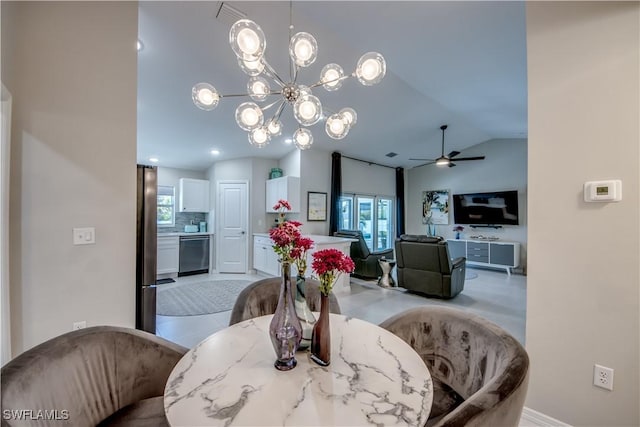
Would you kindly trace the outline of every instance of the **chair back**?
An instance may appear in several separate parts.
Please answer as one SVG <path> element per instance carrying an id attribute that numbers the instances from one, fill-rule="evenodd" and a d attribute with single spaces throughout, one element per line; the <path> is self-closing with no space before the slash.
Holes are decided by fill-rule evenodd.
<path id="1" fill-rule="evenodd" d="M 175 364 L 186 353 L 187 349 L 145 332 L 132 329 L 107 326 L 100 326 L 78 330 L 56 337 L 21 354 L 3 366 L 1 371 L 2 405 L 3 410 L 31 409 L 35 411 L 68 410 L 68 421 L 59 421 L 61 425 L 94 426 L 123 407 L 144 399 L 163 395 L 166 381 Z M 46 425 L 43 421 L 35 421 L 31 424 L 20 421 L 2 420 L 2 426 L 22 425 Z"/>
<path id="2" fill-rule="evenodd" d="M 253 283 L 243 289 L 237 298 L 231 313 L 229 325 L 233 325 L 242 321 L 266 315 L 275 313 L 278 302 L 282 280 L 279 276 L 260 280 Z M 310 309 L 317 312 L 320 311 L 320 296 L 319 283 L 316 279 L 305 278 L 305 296 Z M 330 293 L 329 297 L 330 309 L 330 313 L 341 314 L 340 306 L 334 294 Z"/>
<path id="3" fill-rule="evenodd" d="M 366 259 L 371 253 L 367 245 L 361 230 L 341 230 L 334 233 L 334 237 L 344 237 L 359 240 L 356 242 L 351 242 L 350 255 L 351 259 Z"/>
<path id="4" fill-rule="evenodd" d="M 395 241 L 396 257 L 398 268 L 405 268 L 450 274 L 452 270 L 452 265 L 448 248 L 446 242 L 439 238 L 415 235 L 403 235 Z"/>
<path id="5" fill-rule="evenodd" d="M 519 342 L 503 329 L 481 317 L 462 310 L 445 307 L 423 306 L 403 312 L 384 321 L 380 326 L 392 332 L 411 345 L 427 364 L 434 384 L 434 400 L 428 426 L 518 426 L 528 386 L 529 360 L 526 351 Z"/>

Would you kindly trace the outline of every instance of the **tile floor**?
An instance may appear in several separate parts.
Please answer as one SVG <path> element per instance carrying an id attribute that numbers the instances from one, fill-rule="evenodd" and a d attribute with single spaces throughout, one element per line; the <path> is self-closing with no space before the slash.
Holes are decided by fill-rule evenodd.
<path id="1" fill-rule="evenodd" d="M 376 281 L 364 281 L 352 278 L 349 289 L 334 289 L 343 314 L 372 322 L 377 324 L 389 317 L 410 308 L 428 304 L 454 306 L 471 311 L 496 323 L 508 331 L 524 345 L 525 335 L 526 301 L 526 277 L 521 275 L 507 276 L 504 272 L 485 269 L 467 268 L 467 279 L 462 293 L 452 300 L 442 300 L 424 297 L 407 293 L 402 290 L 381 288 L 376 285 Z M 195 316 L 157 316 L 157 334 L 181 345 L 190 348 L 211 334 L 228 326 L 230 311 L 219 313 Z M 196 282 L 208 279 L 234 279 L 257 280 L 264 277 L 250 274 L 212 274 L 192 276 L 177 279 L 178 283 Z"/>

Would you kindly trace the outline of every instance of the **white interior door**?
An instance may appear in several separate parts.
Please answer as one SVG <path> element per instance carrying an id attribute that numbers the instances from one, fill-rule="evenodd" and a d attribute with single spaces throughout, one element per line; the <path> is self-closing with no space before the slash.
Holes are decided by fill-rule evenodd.
<path id="1" fill-rule="evenodd" d="M 217 219 L 218 226 L 216 239 L 217 243 L 217 270 L 221 273 L 247 273 L 248 247 L 248 182 L 218 182 L 218 208 Z"/>

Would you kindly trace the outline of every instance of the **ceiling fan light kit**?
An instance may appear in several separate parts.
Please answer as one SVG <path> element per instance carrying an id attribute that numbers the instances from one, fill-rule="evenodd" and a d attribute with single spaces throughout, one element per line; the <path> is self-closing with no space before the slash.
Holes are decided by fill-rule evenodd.
<path id="1" fill-rule="evenodd" d="M 330 138 L 338 140 L 343 139 L 357 122 L 357 113 L 351 108 L 347 107 L 335 112 L 323 106 L 319 98 L 312 93 L 312 89 L 322 86 L 326 91 L 337 91 L 346 79 L 354 76 L 363 86 L 371 86 L 380 82 L 386 74 L 386 63 L 384 57 L 376 52 L 368 52 L 361 56 L 354 71 L 347 75 L 339 64 L 329 63 L 322 69 L 319 81 L 308 86 L 298 83 L 299 70 L 316 62 L 318 51 L 318 45 L 313 35 L 305 32 L 292 33 L 293 25 L 290 25 L 289 50 L 291 72 L 289 81 L 282 79 L 268 63 L 265 56 L 266 46 L 265 36 L 259 25 L 248 19 L 240 19 L 232 25 L 229 34 L 230 45 L 237 57 L 240 69 L 249 76 L 246 94 L 230 95 L 220 94 L 213 85 L 203 82 L 192 87 L 192 100 L 197 107 L 208 112 L 216 108 L 221 98 L 243 96 L 251 97 L 251 101 L 241 103 L 236 109 L 235 118 L 239 127 L 248 132 L 249 143 L 257 147 L 265 147 L 272 138 L 282 133 L 281 116 L 287 105 L 292 106 L 293 114 L 300 127 L 293 133 L 293 142 L 301 150 L 307 149 L 313 144 L 313 136 L 308 127 L 325 119 L 325 131 Z M 266 102 L 271 96 L 280 96 L 274 101 L 262 107 L 255 102 Z M 273 115 L 266 111 L 274 107 Z"/>
<path id="2" fill-rule="evenodd" d="M 442 134 L 441 156 L 436 159 L 410 158 L 409 160 L 414 160 L 427 161 L 429 162 L 415 167 L 429 165 L 434 163 L 438 166 L 443 166 L 454 167 L 457 165 L 452 161 L 460 161 L 481 160 L 485 159 L 485 156 L 480 156 L 461 158 L 457 158 L 455 157 L 461 153 L 457 151 L 452 151 L 447 155 L 444 154 L 444 135 L 445 131 L 449 126 L 445 124 L 440 127 Z"/>

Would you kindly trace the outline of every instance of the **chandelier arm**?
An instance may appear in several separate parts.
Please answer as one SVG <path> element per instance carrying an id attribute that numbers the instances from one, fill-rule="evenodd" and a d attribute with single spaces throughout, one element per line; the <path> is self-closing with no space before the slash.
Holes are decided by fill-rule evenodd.
<path id="1" fill-rule="evenodd" d="M 279 102 L 283 103 L 285 101 L 278 100 L 268 105 L 260 108 L 264 111 L 265 111 L 272 107 Z"/>
<path id="2" fill-rule="evenodd" d="M 300 67 L 298 67 L 294 62 L 293 64 L 294 68 L 294 72 L 293 83 L 295 84 L 297 80 L 298 76 L 298 72 Z M 292 60 L 293 62 L 293 59 Z"/>
<path id="3" fill-rule="evenodd" d="M 321 80 L 311 85 L 310 88 L 314 88 L 325 84 L 337 82 L 345 80 L 353 76 L 351 75 L 345 75 L 338 78 L 328 81 L 323 81 Z"/>
<path id="4" fill-rule="evenodd" d="M 284 86 L 285 84 L 285 82 L 280 78 L 276 72 L 266 60 L 265 58 L 264 62 L 265 66 L 273 76 L 276 80 Z"/>
<path id="5" fill-rule="evenodd" d="M 271 120 L 275 121 L 280 120 L 281 115 L 286 105 L 285 101 L 283 100 L 278 108 L 275 113 Z"/>
<path id="6" fill-rule="evenodd" d="M 280 87 L 282 88 L 286 85 L 283 83 L 275 76 L 268 70 L 266 68 L 263 70 L 263 74 L 264 74 L 272 79 L 272 81 Z"/>

